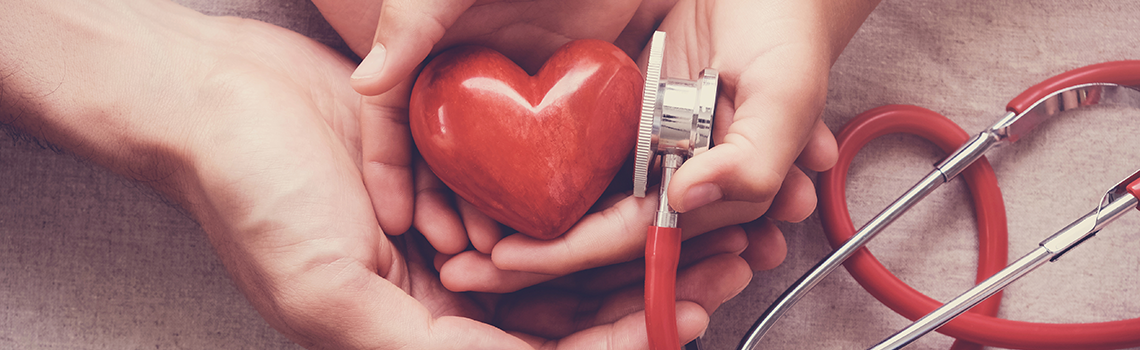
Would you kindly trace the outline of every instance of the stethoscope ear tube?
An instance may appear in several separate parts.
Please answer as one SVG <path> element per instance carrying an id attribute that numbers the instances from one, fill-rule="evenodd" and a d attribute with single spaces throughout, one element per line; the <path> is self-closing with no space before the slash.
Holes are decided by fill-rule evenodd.
<path id="1" fill-rule="evenodd" d="M 839 160 L 832 170 L 820 174 L 819 206 L 825 229 L 835 250 L 785 291 L 757 321 L 742 340 L 740 348 L 750 350 L 757 347 L 761 338 L 783 314 L 823 278 L 842 263 L 871 294 L 889 307 L 914 321 L 941 305 L 904 284 L 883 267 L 862 247 L 879 232 L 932 191 L 964 170 L 967 178 L 973 177 L 976 169 L 984 169 L 985 178 L 993 179 L 992 169 L 981 155 L 999 144 L 1014 142 L 1044 121 L 1065 111 L 1095 105 L 1123 105 L 1140 109 L 1140 61 L 1115 61 L 1074 69 L 1033 86 L 1012 100 L 1007 106 L 1008 111 L 996 124 L 976 135 L 955 151 L 930 173 L 856 232 L 847 213 L 844 189 L 846 174 L 855 153 L 869 140 L 887 133 L 906 132 L 925 137 L 949 152 L 968 138 L 958 126 L 935 112 L 912 106 L 886 106 L 866 112 L 847 125 L 836 139 L 839 144 Z M 1009 348 L 1071 349 L 1109 349 L 1140 345 L 1140 319 L 1088 324 L 1041 324 L 1003 320 L 972 313 L 966 313 L 939 330 L 956 338 Z M 980 222 L 999 215 L 1002 219 L 992 221 L 1000 226 L 1001 242 L 1001 262 L 984 267 L 992 272 L 979 275 L 979 282 L 992 273 L 1001 270 L 1006 259 L 1004 208 L 994 179 L 994 195 L 979 195 L 978 190 L 989 186 L 969 186 L 975 196 L 981 234 L 991 225 Z M 1140 190 L 1140 183 L 1128 182 L 1128 191 L 1134 197 Z M 981 209 L 993 201 L 998 209 Z M 983 250 L 978 257 L 989 256 Z"/>
<path id="2" fill-rule="evenodd" d="M 945 143 L 965 142 L 966 134 L 946 118 L 932 111 L 912 106 L 886 106 L 868 111 L 852 120 L 837 136 L 840 155 L 836 167 L 819 175 L 820 212 L 827 237 L 835 248 L 856 233 L 847 210 L 845 195 L 846 173 L 857 150 L 875 137 L 894 132 L 906 132 L 930 139 L 946 150 Z M 943 326 L 937 331 L 962 340 L 1006 348 L 1059 349 L 1113 349 L 1140 346 L 1140 319 L 1080 324 L 1048 324 L 1006 320 L 992 317 L 997 307 L 997 295 Z M 983 158 L 963 172 L 974 200 L 979 223 L 979 282 L 1005 267 L 1006 251 L 1005 212 L 992 168 Z M 924 295 L 905 284 L 885 268 L 866 249 L 861 249 L 843 264 L 849 272 L 868 292 L 885 305 L 911 320 L 915 320 L 940 307 L 941 303 Z M 1128 191 L 1134 195 L 1140 192 L 1140 182 L 1128 183 Z M 973 312 L 985 307 L 985 313 Z M 954 129 L 950 133 L 941 129 Z"/>
<path id="3" fill-rule="evenodd" d="M 1029 88 L 1013 99 L 1007 105 L 1007 111 L 1020 114 L 1026 111 L 1039 101 L 1056 92 L 1069 87 L 1086 84 L 1105 83 L 1126 86 L 1140 86 L 1140 61 L 1136 60 L 1116 61 L 1096 64 L 1074 69 L 1048 79 Z"/>
<path id="4" fill-rule="evenodd" d="M 682 237 L 680 228 L 649 226 L 645 254 L 645 265 L 653 267 L 646 270 L 645 283 L 645 314 L 649 349 L 678 349 L 680 345 L 676 321 L 675 284 Z"/>
<path id="5" fill-rule="evenodd" d="M 821 173 L 818 180 L 819 206 L 822 222 L 830 244 L 837 249 L 857 233 L 847 207 L 845 192 L 847 172 L 855 156 L 861 148 L 874 139 L 887 134 L 902 133 L 912 134 L 932 142 L 945 152 L 953 152 L 962 144 L 970 140 L 970 136 L 955 123 L 935 112 L 921 107 L 906 105 L 888 105 L 869 110 L 850 121 L 837 136 L 839 155 L 837 163 L 831 170 Z M 1007 263 L 1007 242 L 1005 209 L 995 175 L 987 160 L 983 157 L 961 173 L 975 199 L 975 212 L 978 219 L 979 245 L 977 282 L 981 281 L 1004 268 Z M 860 248 L 843 265 L 867 291 L 894 311 L 912 320 L 919 318 L 941 306 L 939 302 L 908 286 L 889 271 L 865 248 Z M 970 313 L 996 316 L 1001 298 L 1000 294 L 975 307 Z M 976 344 L 958 341 L 951 349 L 981 348 Z"/>

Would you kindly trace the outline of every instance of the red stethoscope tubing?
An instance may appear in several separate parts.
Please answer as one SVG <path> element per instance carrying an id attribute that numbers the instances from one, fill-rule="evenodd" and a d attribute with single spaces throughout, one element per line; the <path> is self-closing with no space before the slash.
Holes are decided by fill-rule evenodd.
<path id="1" fill-rule="evenodd" d="M 853 236 L 856 231 L 850 218 L 845 198 L 846 175 L 856 153 L 874 138 L 893 133 L 908 133 L 930 140 L 946 152 L 952 152 L 969 139 L 969 135 L 951 121 L 932 111 L 917 106 L 889 105 L 868 111 L 856 117 L 837 136 L 839 159 L 832 169 L 819 175 L 820 212 L 825 230 L 832 246 L 837 247 Z M 988 161 L 983 157 L 962 173 L 973 195 L 978 221 L 979 246 L 977 282 L 981 282 L 1008 265 L 1005 209 L 996 178 Z M 856 252 L 845 262 L 845 266 L 860 284 L 879 300 L 913 300 L 924 297 L 923 303 L 902 303 L 888 304 L 893 310 L 913 320 L 934 310 L 940 304 L 911 288 L 885 269 L 867 249 L 863 248 Z M 975 307 L 971 312 L 995 316 L 1001 303 L 999 294 Z M 980 349 L 980 345 L 956 342 L 952 349 Z M 935 305 L 926 309 L 926 304 Z"/>
<path id="2" fill-rule="evenodd" d="M 657 350 L 680 350 L 680 343 L 676 321 L 675 285 L 682 237 L 680 228 L 649 226 L 645 255 L 646 270 L 645 283 L 645 314 L 647 335 L 650 349 Z"/>
<path id="3" fill-rule="evenodd" d="M 820 213 L 831 246 L 837 247 L 855 234 L 855 229 L 850 219 L 845 198 L 846 175 L 855 154 L 869 141 L 885 134 L 902 132 L 914 134 L 932 141 L 949 153 L 967 140 L 968 135 L 952 122 L 935 112 L 918 107 L 891 105 L 867 111 L 847 124 L 837 137 L 839 160 L 833 169 L 819 175 Z M 994 297 L 937 330 L 958 339 L 997 347 L 1039 349 L 1112 349 L 1140 346 L 1140 319 L 1080 324 L 1052 324 L 1004 320 L 993 317 L 997 310 L 998 297 Z M 1005 209 L 992 168 L 983 157 L 963 173 L 974 199 L 979 225 L 979 279 L 983 279 L 1006 265 Z M 854 278 L 879 301 L 908 319 L 915 320 L 939 307 L 941 303 L 908 286 L 891 273 L 864 248 L 847 260 L 845 266 Z M 1010 103 L 1010 110 L 1023 110 L 1029 106 L 1017 104 L 1019 100 L 1036 100 L 1048 94 L 1039 91 L 1068 85 L 1074 81 L 1063 75 L 1036 86 Z M 1140 61 L 1126 61 L 1091 66 L 1072 71 L 1082 73 L 1076 77 L 1083 79 L 1106 72 L 1126 68 L 1140 73 Z M 1061 85 L 1040 87 L 1045 83 Z"/>
<path id="4" fill-rule="evenodd" d="M 1007 111 L 1018 113 L 1024 112 L 1041 99 L 1055 92 L 1068 87 L 1085 84 L 1098 83 L 1110 83 L 1127 86 L 1140 86 L 1140 60 L 1132 60 L 1128 61 L 1115 61 L 1096 64 L 1074 69 L 1046 80 L 1031 87 L 1010 101 L 1007 105 Z"/>

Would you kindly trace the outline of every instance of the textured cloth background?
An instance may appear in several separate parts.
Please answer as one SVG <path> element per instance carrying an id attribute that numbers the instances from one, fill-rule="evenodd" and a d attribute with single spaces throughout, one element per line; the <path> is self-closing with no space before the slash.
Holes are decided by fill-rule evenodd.
<path id="1" fill-rule="evenodd" d="M 298 349 L 266 324 L 237 291 L 197 225 L 150 190 L 66 154 L 59 154 L 17 135 L 0 135 L 0 349 Z M 1065 70 L 1103 61 L 1140 58 L 1140 39 L 1133 33 L 1140 25 L 1140 7 L 1133 2 L 979 1 L 886 1 L 874 12 L 832 70 L 825 120 L 834 131 L 861 112 L 886 103 L 915 104 L 943 113 L 972 134 L 990 125 L 1003 113 L 1006 102 L 1027 87 Z M 1095 207 L 1102 191 L 1140 166 L 1140 141 L 1131 135 L 1140 130 L 1137 110 L 1099 108 L 1050 121 L 1017 144 L 990 152 L 1004 194 L 1009 219 L 1011 260 L 1034 248 L 1040 240 Z M 1128 215 L 1056 263 L 1048 265 L 1009 288 L 1001 310 L 1005 319 L 1049 322 L 1090 322 L 1140 317 L 1140 259 L 1133 252 L 1140 251 L 1140 215 Z M 870 244 L 876 256 L 907 283 L 943 301 L 972 286 L 976 244 L 973 211 L 965 186 L 956 181 L 940 189 Z M 868 347 L 909 323 L 871 298 L 843 269 L 823 282 L 776 326 L 763 345 L 771 349 L 852 349 Z M 771 271 L 757 272 L 750 287 L 715 313 L 705 339 L 709 349 L 730 349 L 769 303 L 829 251 L 816 215 L 800 224 L 781 224 L 790 247 L 786 263 Z M 848 201 L 858 227 L 925 174 L 943 155 L 930 144 L 910 136 L 889 136 L 872 143 L 855 161 L 848 184 Z M 345 47 L 311 4 L 303 0 L 180 1 L 207 14 L 256 18 L 290 28 L 346 52 Z M 951 339 L 933 334 L 912 345 L 911 349 L 946 349 Z"/>

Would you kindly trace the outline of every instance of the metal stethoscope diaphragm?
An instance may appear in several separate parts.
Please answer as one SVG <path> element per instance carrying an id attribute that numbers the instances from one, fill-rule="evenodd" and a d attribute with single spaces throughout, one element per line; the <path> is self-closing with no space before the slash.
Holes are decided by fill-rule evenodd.
<path id="1" fill-rule="evenodd" d="M 645 70 L 645 80 L 635 161 L 634 196 L 645 198 L 650 167 L 654 157 L 673 155 L 686 159 L 704 152 L 710 147 L 713 115 L 716 99 L 718 79 L 718 70 L 711 68 L 706 68 L 701 71 L 697 80 L 690 80 L 674 78 L 662 78 L 664 57 L 665 32 L 657 31 L 653 36 L 650 42 L 648 61 Z"/>

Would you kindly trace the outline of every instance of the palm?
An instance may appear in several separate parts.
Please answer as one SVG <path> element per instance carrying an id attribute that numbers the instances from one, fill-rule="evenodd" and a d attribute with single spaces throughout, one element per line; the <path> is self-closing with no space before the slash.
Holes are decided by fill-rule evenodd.
<path id="1" fill-rule="evenodd" d="M 263 23 L 248 21 L 237 41 L 246 55 L 221 63 L 219 81 L 225 82 L 234 98 L 209 122 L 213 151 L 201 168 L 208 172 L 201 177 L 208 194 L 206 199 L 191 205 L 240 288 L 269 323 L 302 345 L 314 347 L 351 348 L 369 344 L 379 346 L 384 339 L 368 339 L 369 331 L 382 329 L 388 318 L 400 314 L 405 320 L 430 319 L 444 315 L 477 316 L 467 313 L 469 301 L 454 293 L 426 293 L 433 284 L 421 261 L 405 261 L 404 245 L 390 241 L 379 230 L 360 177 L 359 132 L 356 114 L 360 96 L 344 83 L 352 68 L 352 63 L 302 36 Z M 423 304 L 407 296 L 415 289 Z"/>

